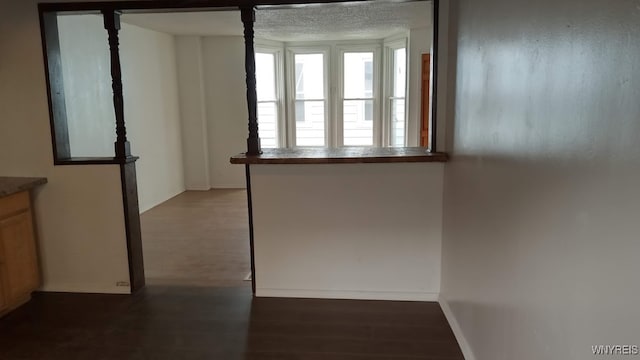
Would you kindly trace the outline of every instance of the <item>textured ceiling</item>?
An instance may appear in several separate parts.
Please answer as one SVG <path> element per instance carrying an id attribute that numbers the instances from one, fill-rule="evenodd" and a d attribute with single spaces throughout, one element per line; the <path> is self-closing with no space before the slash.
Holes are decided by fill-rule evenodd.
<path id="1" fill-rule="evenodd" d="M 342 3 L 318 5 L 295 8 L 268 8 L 256 10 L 255 34 L 257 38 L 281 41 L 371 39 L 384 38 L 410 29 L 431 26 L 431 3 L 426 1 L 406 2 L 381 2 Z M 239 11 L 219 11 L 217 12 L 197 12 L 138 14 L 127 14 L 123 16 L 123 22 L 158 31 L 179 35 L 242 35 L 243 31 Z"/>

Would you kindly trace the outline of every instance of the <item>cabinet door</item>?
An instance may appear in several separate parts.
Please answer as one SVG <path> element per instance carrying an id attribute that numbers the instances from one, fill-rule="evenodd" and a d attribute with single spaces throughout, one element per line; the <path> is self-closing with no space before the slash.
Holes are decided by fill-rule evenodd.
<path id="1" fill-rule="evenodd" d="M 35 245 L 32 223 L 31 213 L 27 210 L 4 219 L 0 221 L 0 246 L 2 246 L 0 253 L 0 273 L 2 273 L 4 278 L 6 300 L 10 305 L 25 298 L 34 290 L 38 287 L 39 281 L 39 277 L 36 258 Z"/>
<path id="2" fill-rule="evenodd" d="M 9 308 L 9 304 L 7 300 L 6 292 L 2 276 L 0 276 L 0 314 Z M 0 257 L 0 261 L 2 261 L 1 259 Z M 0 275 L 2 275 L 1 272 Z"/>

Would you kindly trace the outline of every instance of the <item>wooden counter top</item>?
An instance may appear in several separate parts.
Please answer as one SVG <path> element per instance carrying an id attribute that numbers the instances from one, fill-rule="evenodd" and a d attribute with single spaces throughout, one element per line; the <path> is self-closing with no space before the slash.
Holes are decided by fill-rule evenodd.
<path id="1" fill-rule="evenodd" d="M 253 156 L 249 156 L 243 153 L 234 156 L 229 159 L 232 164 L 324 164 L 347 163 L 391 163 L 414 162 L 446 162 L 448 158 L 446 153 L 429 152 L 428 148 L 418 147 L 384 148 L 382 147 L 342 147 L 340 148 L 307 148 L 285 149 L 264 149 L 261 155 Z"/>
<path id="2" fill-rule="evenodd" d="M 37 178 L 33 177 L 0 177 L 0 197 L 4 197 L 10 195 L 23 191 L 29 190 L 39 185 L 47 183 L 47 179 L 40 177 Z"/>

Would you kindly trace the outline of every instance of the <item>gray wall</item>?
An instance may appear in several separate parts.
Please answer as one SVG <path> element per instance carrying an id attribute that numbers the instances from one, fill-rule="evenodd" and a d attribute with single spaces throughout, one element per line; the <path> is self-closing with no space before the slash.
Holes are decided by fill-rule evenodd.
<path id="1" fill-rule="evenodd" d="M 640 314 L 637 305 L 640 294 L 640 239 L 640 80 L 640 4 L 637 0 L 585 1 L 461 0 L 458 21 L 452 24 L 452 49 L 458 48 L 455 117 L 450 131 L 452 160 L 445 169 L 442 301 L 470 359 L 488 360 L 591 359 L 594 344 L 638 344 L 640 331 Z"/>

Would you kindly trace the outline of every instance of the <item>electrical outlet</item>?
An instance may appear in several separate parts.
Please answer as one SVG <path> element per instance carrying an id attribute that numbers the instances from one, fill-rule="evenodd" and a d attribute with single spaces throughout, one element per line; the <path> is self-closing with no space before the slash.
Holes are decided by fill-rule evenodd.
<path id="1" fill-rule="evenodd" d="M 126 281 L 120 281 L 116 283 L 116 286 L 121 287 L 126 287 L 130 286 L 130 283 Z"/>

